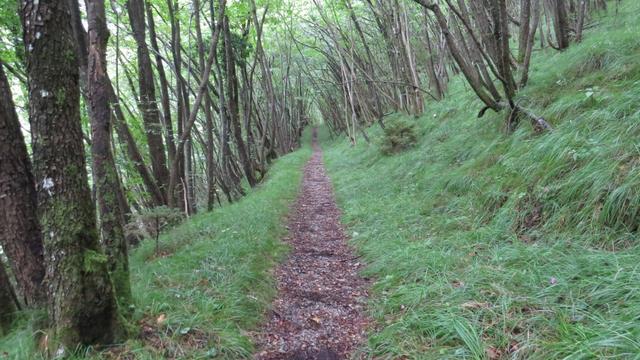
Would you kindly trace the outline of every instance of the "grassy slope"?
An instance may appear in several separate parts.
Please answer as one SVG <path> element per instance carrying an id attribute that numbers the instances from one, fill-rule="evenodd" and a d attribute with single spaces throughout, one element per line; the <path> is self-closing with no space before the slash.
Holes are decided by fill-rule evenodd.
<path id="1" fill-rule="evenodd" d="M 279 159 L 270 171 L 268 180 L 256 190 L 238 202 L 209 213 L 198 215 L 161 237 L 161 250 L 172 254 L 164 258 L 154 259 L 154 241 L 146 242 L 132 253 L 131 262 L 133 290 L 137 305 L 135 332 L 148 326 L 147 341 L 133 340 L 125 345 L 125 352 L 135 355 L 135 359 L 155 359 L 167 356 L 190 359 L 215 357 L 228 359 L 249 358 L 253 350 L 248 331 L 252 330 L 261 319 L 265 308 L 269 305 L 274 294 L 274 286 L 270 272 L 286 248 L 280 240 L 285 231 L 283 220 L 297 192 L 303 165 L 311 154 L 308 144 L 303 149 Z M 24 359 L 31 358 L 31 334 L 25 327 L 0 340 L 0 358 L 7 351 L 7 358 Z M 166 317 L 161 325 L 157 325 L 160 316 Z"/>
<path id="2" fill-rule="evenodd" d="M 426 114 L 416 121 L 421 135 L 417 148 L 391 157 L 381 155 L 377 146 L 360 143 L 353 149 L 342 139 L 326 147 L 325 157 L 344 215 L 344 220 L 353 233 L 353 243 L 369 263 L 366 274 L 375 279 L 370 310 L 379 327 L 370 334 L 368 352 L 381 358 L 456 358 L 460 357 L 483 358 L 499 355 L 509 358 L 637 358 L 640 353 L 640 252 L 637 230 L 640 223 L 640 61 L 640 22 L 636 16 L 640 7 L 636 1 L 624 1 L 619 18 L 603 17 L 599 26 L 586 33 L 585 41 L 562 53 L 547 51 L 535 53 L 530 85 L 520 95 L 520 101 L 546 117 L 556 129 L 551 133 L 535 136 L 527 123 L 509 137 L 501 132 L 504 114 L 488 114 L 480 120 L 475 117 L 481 106 L 457 78 L 451 86 L 448 100 L 428 104 Z M 381 139 L 381 131 L 371 128 L 372 138 Z"/>

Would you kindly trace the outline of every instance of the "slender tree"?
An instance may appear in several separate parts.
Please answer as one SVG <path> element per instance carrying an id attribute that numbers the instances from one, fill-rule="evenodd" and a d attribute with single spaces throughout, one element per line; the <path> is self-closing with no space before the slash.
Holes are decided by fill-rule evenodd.
<path id="1" fill-rule="evenodd" d="M 527 40 L 526 49 L 523 57 L 523 61 L 521 77 L 519 84 L 520 88 L 526 86 L 528 80 L 531 57 L 533 51 L 534 41 L 540 18 L 540 2 L 543 0 L 533 0 L 532 18 L 530 24 L 529 35 L 527 36 Z"/>
<path id="2" fill-rule="evenodd" d="M 128 247 L 124 231 L 124 223 L 125 219 L 117 195 L 121 186 L 116 169 L 111 147 L 111 128 L 110 83 L 107 73 L 106 50 L 108 33 L 105 16 L 104 0 L 87 0 L 88 31 L 89 39 L 88 46 L 88 64 L 87 95 L 92 134 L 91 150 L 93 163 L 93 174 L 100 221 L 99 226 L 101 236 L 107 252 L 109 269 L 117 296 L 121 305 L 127 305 L 131 303 L 131 290 L 129 277 L 128 256 Z"/>
<path id="3" fill-rule="evenodd" d="M 240 118 L 238 92 L 239 84 L 236 69 L 236 56 L 232 42 L 228 16 L 223 21 L 224 41 L 227 88 L 227 95 L 229 118 L 229 122 L 233 130 L 233 134 L 235 138 L 238 155 L 246 177 L 251 187 L 255 186 L 256 182 L 245 144 L 242 133 Z"/>
<path id="4" fill-rule="evenodd" d="M 130 23 L 135 41 L 137 45 L 138 77 L 138 83 L 140 95 L 139 108 L 142 116 L 149 149 L 153 173 L 159 188 L 165 193 L 169 178 L 165 150 L 162 135 L 162 127 L 156 97 L 155 85 L 152 64 L 146 40 L 146 34 L 145 13 L 143 0 L 128 0 L 126 4 L 129 16 Z"/>

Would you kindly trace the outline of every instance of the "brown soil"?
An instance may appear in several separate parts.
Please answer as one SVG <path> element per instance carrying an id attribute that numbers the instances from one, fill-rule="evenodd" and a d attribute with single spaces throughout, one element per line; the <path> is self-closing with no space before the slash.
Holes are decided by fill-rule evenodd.
<path id="1" fill-rule="evenodd" d="M 347 238 L 340 223 L 340 212 L 336 205 L 329 179 L 325 173 L 321 149 L 316 145 L 314 133 L 314 151 L 312 157 L 305 167 L 301 192 L 290 214 L 288 243 L 293 247 L 289 257 L 276 271 L 278 294 L 268 318 L 256 338 L 259 350 L 254 358 L 262 360 L 285 359 L 346 359 L 354 356 L 353 352 L 363 343 L 368 322 L 363 312 L 367 295 L 366 281 L 357 274 L 362 265 L 347 244 Z"/>

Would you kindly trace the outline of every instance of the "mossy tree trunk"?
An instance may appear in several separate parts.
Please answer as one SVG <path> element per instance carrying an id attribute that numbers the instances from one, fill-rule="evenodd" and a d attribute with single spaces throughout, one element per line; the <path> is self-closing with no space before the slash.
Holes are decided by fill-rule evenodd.
<path id="1" fill-rule="evenodd" d="M 79 73 L 70 18 L 70 10 L 68 1 L 43 0 L 26 0 L 21 3 L 21 15 L 26 51 L 29 99 L 29 112 L 33 141 L 33 161 L 40 221 L 43 228 L 49 317 L 55 334 L 55 352 L 65 354 L 74 349 L 80 344 L 107 344 L 114 340 L 118 323 L 117 306 L 111 281 L 107 268 L 107 258 L 102 251 L 97 232 L 94 209 L 88 184 L 79 109 Z"/>
<path id="2" fill-rule="evenodd" d="M 0 216 L 3 224 L 0 228 L 0 243 L 10 261 L 24 303 L 30 307 L 37 307 L 44 303 L 44 293 L 42 283 L 45 274 L 42 237 L 36 211 L 36 194 L 30 161 L 12 98 L 9 83 L 0 62 Z"/>
<path id="3" fill-rule="evenodd" d="M 87 0 L 87 7 L 89 44 L 88 59 L 88 77 L 87 82 L 89 111 L 92 133 L 92 141 L 91 148 L 93 163 L 94 178 L 99 215 L 101 237 L 105 246 L 108 257 L 109 271 L 111 275 L 117 297 L 121 306 L 128 306 L 131 302 L 131 291 L 128 261 L 128 247 L 124 231 L 124 223 L 125 219 L 117 196 L 121 187 L 114 160 L 111 150 L 111 120 L 110 95 L 109 88 L 110 84 L 107 74 L 106 49 L 108 37 L 105 14 L 104 0 Z"/>

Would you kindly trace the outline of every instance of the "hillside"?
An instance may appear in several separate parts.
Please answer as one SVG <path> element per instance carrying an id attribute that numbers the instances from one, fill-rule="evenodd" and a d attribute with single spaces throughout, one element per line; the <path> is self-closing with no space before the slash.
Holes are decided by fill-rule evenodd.
<path id="1" fill-rule="evenodd" d="M 384 156 L 375 142 L 382 142 L 383 134 L 378 128 L 371 131 L 372 145 L 360 141 L 354 148 L 345 140 L 327 141 L 326 159 L 345 221 L 353 235 L 352 243 L 362 253 L 368 265 L 364 275 L 375 278 L 370 310 L 378 325 L 369 337 L 368 352 L 382 358 L 572 358 L 633 358 L 640 352 L 638 314 L 640 303 L 638 261 L 640 254 L 637 231 L 640 224 L 640 167 L 638 145 L 640 130 L 640 62 L 640 39 L 638 35 L 637 3 L 629 3 L 618 17 L 601 18 L 601 24 L 590 32 L 583 42 L 561 53 L 551 50 L 535 53 L 530 83 L 517 100 L 543 115 L 555 129 L 539 136 L 525 123 L 513 135 L 503 135 L 503 114 L 488 114 L 480 120 L 475 115 L 482 106 L 460 80 L 455 83 L 445 101 L 428 103 L 423 117 L 403 119 L 415 123 L 419 139 L 416 147 L 398 155 Z"/>

